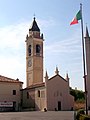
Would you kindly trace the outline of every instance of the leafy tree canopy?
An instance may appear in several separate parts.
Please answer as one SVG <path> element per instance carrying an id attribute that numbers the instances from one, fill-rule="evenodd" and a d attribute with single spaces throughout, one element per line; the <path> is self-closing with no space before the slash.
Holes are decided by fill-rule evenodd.
<path id="1" fill-rule="evenodd" d="M 74 95 L 74 100 L 76 101 L 81 100 L 85 100 L 85 96 L 83 91 L 81 90 L 74 89 L 70 88 L 70 93 L 73 97 Z"/>

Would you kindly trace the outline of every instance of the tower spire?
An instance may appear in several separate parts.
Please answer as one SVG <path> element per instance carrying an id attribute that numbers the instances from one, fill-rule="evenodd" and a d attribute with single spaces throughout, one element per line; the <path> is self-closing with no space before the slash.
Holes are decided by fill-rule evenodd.
<path id="1" fill-rule="evenodd" d="M 48 74 L 46 69 L 46 71 L 45 78 L 48 79 Z"/>
<path id="2" fill-rule="evenodd" d="M 70 80 L 68 73 L 66 73 L 66 79 L 68 83 L 68 87 L 69 85 L 69 78 Z"/>
<path id="3" fill-rule="evenodd" d="M 35 16 L 34 16 L 32 25 L 29 30 L 30 31 L 35 31 L 40 32 L 40 30 L 37 24 Z"/>
<path id="4" fill-rule="evenodd" d="M 35 18 L 35 12 L 33 16 L 34 16 L 34 20 Z"/>
<path id="5" fill-rule="evenodd" d="M 55 72 L 57 76 L 59 73 L 57 65 L 56 67 L 56 71 Z"/>
<path id="6" fill-rule="evenodd" d="M 69 78 L 68 73 L 66 73 L 66 79 L 68 82 Z"/>
<path id="7" fill-rule="evenodd" d="M 84 37 L 89 37 L 88 27 L 86 25 L 86 36 Z"/>

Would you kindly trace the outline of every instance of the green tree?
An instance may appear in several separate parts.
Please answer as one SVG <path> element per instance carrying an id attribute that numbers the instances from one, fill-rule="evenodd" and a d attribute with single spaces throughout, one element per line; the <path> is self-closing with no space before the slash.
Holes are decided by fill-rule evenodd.
<path id="1" fill-rule="evenodd" d="M 75 101 L 79 101 L 83 100 L 84 101 L 85 100 L 85 96 L 83 91 L 81 90 L 74 89 L 70 88 L 70 94 L 75 97 L 74 98 Z"/>

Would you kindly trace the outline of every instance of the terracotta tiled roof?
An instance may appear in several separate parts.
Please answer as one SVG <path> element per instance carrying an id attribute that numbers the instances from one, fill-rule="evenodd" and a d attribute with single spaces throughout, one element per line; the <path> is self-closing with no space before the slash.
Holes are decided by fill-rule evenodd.
<path id="1" fill-rule="evenodd" d="M 45 82 L 41 82 L 43 83 L 37 83 L 29 86 L 24 89 L 30 89 L 40 87 L 44 87 L 45 86 Z"/>
<path id="2" fill-rule="evenodd" d="M 20 79 L 15 79 L 17 80 L 10 78 L 0 75 L 0 82 L 4 82 L 17 83 L 24 83 L 20 81 L 18 80 Z"/>

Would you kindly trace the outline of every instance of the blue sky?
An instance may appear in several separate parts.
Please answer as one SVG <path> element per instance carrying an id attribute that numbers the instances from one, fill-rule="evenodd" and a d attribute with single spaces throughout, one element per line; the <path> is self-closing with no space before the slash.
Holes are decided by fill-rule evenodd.
<path id="1" fill-rule="evenodd" d="M 25 47 L 25 39 L 31 24 L 32 23 L 34 14 L 36 15 L 36 20 L 41 31 L 44 35 L 44 40 L 45 38 L 44 45 L 44 74 L 46 69 L 50 78 L 52 76 L 54 75 L 55 67 L 58 66 L 60 73 L 60 75 L 64 77 L 64 79 L 67 72 L 68 72 L 70 79 L 70 86 L 74 88 L 76 87 L 79 89 L 84 89 L 83 76 L 83 70 L 82 53 L 81 32 L 81 28 L 80 23 L 76 25 L 70 26 L 70 23 L 78 11 L 80 7 L 80 6 L 81 1 L 83 5 L 83 9 L 84 31 L 85 34 L 85 28 L 86 22 L 89 30 L 90 30 L 90 18 L 89 14 L 90 8 L 90 1 L 88 0 L 63 0 L 62 2 L 59 0 L 4 0 L 0 0 L 0 74 L 14 79 L 18 78 L 25 83 L 26 83 L 26 73 L 25 52 L 26 48 Z"/>

